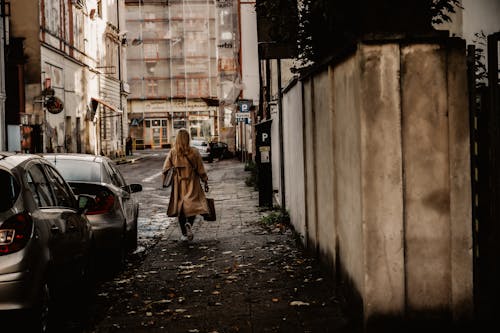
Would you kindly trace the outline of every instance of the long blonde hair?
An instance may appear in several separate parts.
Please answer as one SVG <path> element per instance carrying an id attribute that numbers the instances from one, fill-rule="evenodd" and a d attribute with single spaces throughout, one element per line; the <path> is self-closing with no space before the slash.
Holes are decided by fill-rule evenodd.
<path id="1" fill-rule="evenodd" d="M 176 136 L 175 147 L 176 150 L 179 155 L 184 156 L 188 154 L 190 150 L 190 137 L 188 131 L 184 129 L 180 129 Z"/>

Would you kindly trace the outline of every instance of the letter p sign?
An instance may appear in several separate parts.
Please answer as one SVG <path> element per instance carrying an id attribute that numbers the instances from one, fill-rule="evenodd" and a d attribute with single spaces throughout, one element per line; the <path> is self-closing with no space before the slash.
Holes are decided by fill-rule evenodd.
<path id="1" fill-rule="evenodd" d="M 268 133 L 262 133 L 262 142 L 265 142 L 268 138 L 268 136 L 269 138 Z"/>

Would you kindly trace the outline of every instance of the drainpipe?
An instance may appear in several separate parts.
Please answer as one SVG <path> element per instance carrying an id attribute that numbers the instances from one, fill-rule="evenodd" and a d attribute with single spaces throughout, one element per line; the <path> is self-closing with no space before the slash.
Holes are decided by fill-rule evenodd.
<path id="1" fill-rule="evenodd" d="M 0 64 L 2 65 L 2 77 L 0 77 L 0 87 L 2 87 L 2 91 L 0 91 L 0 103 L 3 105 L 0 105 L 0 149 L 5 151 L 7 147 L 6 138 L 7 138 L 6 131 L 6 112 L 5 103 L 6 97 L 5 76 L 7 64 L 5 55 L 6 55 L 5 49 L 6 45 L 7 38 L 6 29 L 6 20 L 5 5 L 5 0 L 0 0 L 0 7 L 1 5 L 0 11 L 2 22 L 2 37 L 0 49 L 3 54 L 0 54 L 1 60 Z"/>
<path id="2" fill-rule="evenodd" d="M 282 96 L 281 73 L 281 59 L 278 57 L 277 61 L 278 99 L 278 109 L 279 125 L 278 123 L 279 129 L 279 137 L 280 169 L 280 178 L 281 200 L 281 209 L 285 209 L 286 204 L 285 191 L 285 185 L 284 162 L 284 149 L 283 126 L 283 117 Z"/>

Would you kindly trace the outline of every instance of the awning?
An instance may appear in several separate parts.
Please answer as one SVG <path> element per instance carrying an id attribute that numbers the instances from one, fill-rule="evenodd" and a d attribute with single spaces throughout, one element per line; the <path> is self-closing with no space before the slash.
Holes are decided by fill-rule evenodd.
<path id="1" fill-rule="evenodd" d="M 219 106 L 220 102 L 217 98 L 211 97 L 205 98 L 207 97 L 201 97 L 201 98 L 207 105 L 208 106 Z"/>
<path id="2" fill-rule="evenodd" d="M 108 108 L 117 113 L 123 113 L 123 111 L 119 109 L 115 106 L 104 100 L 92 97 L 91 99 L 92 107 L 92 108 L 94 111 L 95 112 L 97 108 L 97 105 L 100 104 Z"/>

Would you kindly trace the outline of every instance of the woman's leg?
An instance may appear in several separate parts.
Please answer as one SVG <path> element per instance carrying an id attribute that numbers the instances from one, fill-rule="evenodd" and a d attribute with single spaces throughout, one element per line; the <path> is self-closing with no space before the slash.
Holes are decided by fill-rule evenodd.
<path id="1" fill-rule="evenodd" d="M 186 217 L 182 211 L 181 211 L 179 215 L 178 214 L 178 218 L 179 226 L 180 226 L 182 235 L 186 236 L 186 226 L 185 228 L 186 221 Z"/>
<path id="2" fill-rule="evenodd" d="M 184 226 L 186 230 L 186 234 L 189 241 L 191 241 L 193 238 L 192 226 L 194 222 L 195 216 L 191 216 L 186 218 L 187 220 Z"/>

